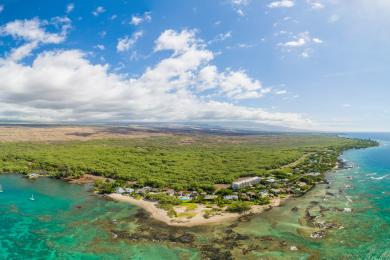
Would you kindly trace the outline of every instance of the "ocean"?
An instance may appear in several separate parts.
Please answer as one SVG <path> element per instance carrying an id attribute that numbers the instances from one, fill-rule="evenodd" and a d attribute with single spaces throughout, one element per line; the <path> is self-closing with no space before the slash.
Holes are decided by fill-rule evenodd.
<path id="1" fill-rule="evenodd" d="M 355 167 L 328 173 L 327 178 L 329 183 L 319 185 L 302 197 L 289 200 L 286 204 L 257 216 L 245 218 L 239 221 L 220 225 L 191 228 L 175 228 L 166 226 L 151 219 L 141 210 L 131 205 L 106 200 L 92 194 L 87 186 L 65 183 L 59 180 L 42 178 L 32 181 L 15 174 L 0 174 L 0 183 L 4 191 L 0 194 L 0 259 L 200 259 L 204 258 L 221 259 L 390 259 L 390 134 L 348 134 L 348 136 L 376 139 L 382 144 L 378 147 L 348 151 L 343 154 L 343 158 L 352 163 Z M 33 194 L 35 200 L 29 200 Z"/>

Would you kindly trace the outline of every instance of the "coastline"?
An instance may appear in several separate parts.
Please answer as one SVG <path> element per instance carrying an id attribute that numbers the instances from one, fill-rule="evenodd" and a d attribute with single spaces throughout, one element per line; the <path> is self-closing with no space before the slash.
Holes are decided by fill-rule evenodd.
<path id="1" fill-rule="evenodd" d="M 279 206 L 290 197 L 282 198 L 276 198 L 272 200 L 270 204 L 266 205 L 258 205 L 252 206 L 250 210 L 246 212 L 242 213 L 235 213 L 227 212 L 223 211 L 219 213 L 208 218 L 205 218 L 203 215 L 204 211 L 210 209 L 202 204 L 198 204 L 196 210 L 194 210 L 195 215 L 191 218 L 183 217 L 170 217 L 164 209 L 158 208 L 156 202 L 149 201 L 142 199 L 136 199 L 132 197 L 114 193 L 112 193 L 105 196 L 116 201 L 122 202 L 129 203 L 143 209 L 149 213 L 152 218 L 156 220 L 164 223 L 170 226 L 183 227 L 190 227 L 206 225 L 211 224 L 221 224 L 226 222 L 230 222 L 238 219 L 243 216 L 247 216 L 253 214 L 259 214 L 266 210 Z M 175 209 L 179 211 L 183 210 L 183 206 L 176 206 Z"/>

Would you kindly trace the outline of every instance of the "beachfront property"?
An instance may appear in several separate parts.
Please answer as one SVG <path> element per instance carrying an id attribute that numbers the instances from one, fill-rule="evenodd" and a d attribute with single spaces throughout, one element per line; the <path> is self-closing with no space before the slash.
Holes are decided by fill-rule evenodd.
<path id="1" fill-rule="evenodd" d="M 235 191 L 236 190 L 246 187 L 249 187 L 256 184 L 260 183 L 261 179 L 260 177 L 247 177 L 245 178 L 241 178 L 232 183 L 232 187 Z"/>
<path id="2" fill-rule="evenodd" d="M 307 173 L 306 176 L 310 176 L 315 177 L 319 176 L 322 174 L 319 172 L 310 172 L 312 173 Z"/>
<path id="3" fill-rule="evenodd" d="M 238 198 L 238 195 L 227 195 L 223 197 L 225 200 L 238 200 L 239 196 Z"/>
<path id="4" fill-rule="evenodd" d="M 125 189 L 121 188 L 123 187 L 118 187 L 117 189 L 116 187 L 115 193 L 120 194 L 121 194 L 125 193 Z"/>
<path id="5" fill-rule="evenodd" d="M 132 188 L 125 188 L 125 192 L 129 194 L 133 193 L 135 190 Z"/>
<path id="6" fill-rule="evenodd" d="M 32 174 L 28 174 L 28 178 L 30 179 L 34 179 L 39 177 L 39 174 L 37 173 L 30 173 Z"/>
<path id="7" fill-rule="evenodd" d="M 216 195 L 205 195 L 204 198 L 204 200 L 213 200 L 219 197 Z"/>
<path id="8" fill-rule="evenodd" d="M 189 196 L 179 196 L 179 200 L 184 201 L 188 201 L 193 199 Z"/>
<path id="9" fill-rule="evenodd" d="M 150 192 L 154 189 L 152 187 L 146 186 L 145 187 L 137 189 L 136 191 L 135 189 L 135 193 L 140 194 L 145 194 Z"/>
<path id="10" fill-rule="evenodd" d="M 126 194 L 124 193 L 130 194 L 134 192 L 135 190 L 131 188 L 126 188 L 118 187 L 117 189 L 116 187 L 115 193 L 120 194 Z"/>

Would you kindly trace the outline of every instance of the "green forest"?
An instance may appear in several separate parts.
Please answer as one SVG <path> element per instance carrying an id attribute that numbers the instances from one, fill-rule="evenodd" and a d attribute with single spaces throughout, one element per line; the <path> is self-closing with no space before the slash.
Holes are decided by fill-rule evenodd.
<path id="1" fill-rule="evenodd" d="M 361 148 L 377 144 L 368 140 L 349 139 L 330 135 L 298 135 L 230 136 L 196 135 L 192 136 L 180 135 L 162 137 L 152 137 L 139 139 L 57 142 L 34 142 L 0 143 L 0 172 L 7 173 L 41 173 L 59 177 L 76 177 L 87 173 L 125 181 L 131 181 L 140 186 L 167 187 L 177 190 L 196 189 L 211 190 L 215 184 L 229 184 L 237 178 L 245 176 L 260 176 L 269 174 L 276 170 L 297 160 L 306 154 L 315 154 L 305 161 L 311 162 L 313 168 L 316 164 L 312 162 L 316 155 L 330 151 L 334 154 L 330 163 L 335 163 L 337 154 L 343 150 L 353 148 Z M 285 166 L 284 172 L 292 170 Z M 304 167 L 305 172 L 313 170 Z"/>

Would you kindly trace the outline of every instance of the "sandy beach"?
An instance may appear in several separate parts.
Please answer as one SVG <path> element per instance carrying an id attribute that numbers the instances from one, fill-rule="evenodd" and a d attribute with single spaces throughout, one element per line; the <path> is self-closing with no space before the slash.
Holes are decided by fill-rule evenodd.
<path id="1" fill-rule="evenodd" d="M 166 224 L 172 226 L 190 227 L 211 224 L 219 224 L 232 221 L 237 219 L 242 216 L 250 214 L 258 214 L 269 208 L 275 207 L 279 206 L 282 202 L 286 200 L 287 198 L 282 199 L 278 198 L 273 199 L 269 205 L 259 206 L 253 206 L 249 211 L 242 214 L 237 213 L 221 212 L 208 218 L 204 218 L 204 211 L 211 209 L 199 203 L 197 208 L 191 211 L 192 216 L 189 218 L 185 216 L 180 217 L 172 217 L 168 216 L 166 211 L 157 207 L 157 203 L 149 201 L 142 199 L 136 199 L 132 197 L 114 193 L 106 196 L 114 200 L 133 204 L 145 210 L 150 213 L 153 218 Z M 175 206 L 175 211 L 179 213 L 185 211 L 185 206 Z"/>

